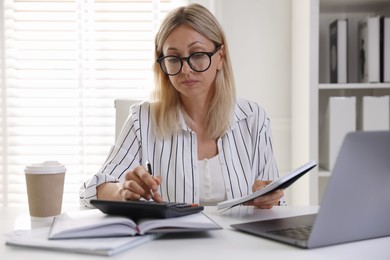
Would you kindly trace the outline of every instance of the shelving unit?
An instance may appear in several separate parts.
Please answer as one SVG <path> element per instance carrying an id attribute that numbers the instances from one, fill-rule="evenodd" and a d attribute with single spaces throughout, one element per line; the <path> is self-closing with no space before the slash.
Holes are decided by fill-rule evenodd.
<path id="1" fill-rule="evenodd" d="M 376 90 L 383 89 L 385 90 L 390 89 L 390 83 L 345 83 L 335 84 L 327 83 L 323 83 L 318 85 L 319 90 L 346 90 L 371 90 L 375 89 Z"/>
<path id="2" fill-rule="evenodd" d="M 390 16 L 390 0 L 294 0 L 293 5 L 293 17 L 299 17 L 300 19 L 293 20 L 292 41 L 293 47 L 292 68 L 292 116 L 293 120 L 292 129 L 292 162 L 294 167 L 309 159 L 313 159 L 319 162 L 319 134 L 320 122 L 324 119 L 327 103 L 330 97 L 337 96 L 356 96 L 358 101 L 364 96 L 379 96 L 390 95 L 390 83 L 358 83 L 357 76 L 357 56 L 358 51 L 357 44 L 357 25 L 359 20 L 367 16 L 377 14 Z M 342 84 L 330 84 L 329 55 L 329 24 L 336 19 L 344 19 L 348 19 L 348 83 Z M 294 193 L 300 193 L 300 196 L 308 197 L 308 203 L 314 205 L 319 204 L 331 173 L 329 170 L 325 170 L 320 167 L 309 175 L 306 185 L 295 187 Z"/>

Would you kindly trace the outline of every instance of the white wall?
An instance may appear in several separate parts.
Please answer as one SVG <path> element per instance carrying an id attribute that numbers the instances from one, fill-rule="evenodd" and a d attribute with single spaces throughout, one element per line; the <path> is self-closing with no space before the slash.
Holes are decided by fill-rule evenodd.
<path id="1" fill-rule="evenodd" d="M 313 60 L 315 56 L 312 48 L 319 43 L 311 45 L 311 41 L 317 38 L 311 35 L 311 31 L 318 26 L 316 19 L 311 20 L 311 13 L 316 1 L 308 0 L 292 0 L 292 8 L 291 12 L 292 18 L 291 24 L 293 33 L 291 43 L 292 49 L 291 56 L 291 76 L 291 95 L 292 101 L 291 140 L 292 146 L 291 165 L 297 167 L 309 159 L 312 159 L 310 152 L 315 150 L 310 130 L 316 122 L 310 119 L 311 112 L 315 113 L 316 109 L 312 104 L 316 103 L 309 100 L 318 98 L 310 91 L 310 87 L 317 82 L 316 68 L 310 65 L 318 62 Z M 309 175 L 306 175 L 299 180 L 299 182 L 291 187 L 291 200 L 298 204 L 310 205 L 310 186 L 311 182 L 316 180 Z"/>
<path id="2" fill-rule="evenodd" d="M 217 16 L 225 31 L 230 49 L 237 86 L 237 92 L 239 96 L 256 101 L 264 107 L 271 118 L 273 131 L 274 147 L 278 165 L 282 174 L 290 170 L 291 122 L 290 105 L 290 86 L 291 78 L 290 74 L 291 38 L 291 6 L 290 1 L 280 0 L 271 1 L 267 0 L 198 0 L 192 2 L 197 2 L 206 6 Z"/>
<path id="3" fill-rule="evenodd" d="M 197 2 L 206 6 L 217 16 L 225 31 L 229 45 L 234 69 L 238 95 L 258 102 L 265 108 L 271 119 L 273 130 L 274 150 L 281 175 L 291 170 L 291 91 L 291 60 L 291 1 L 281 0 L 247 0 L 243 1 L 237 0 L 197 0 L 191 2 Z M 287 201 L 292 196 L 287 189 Z"/>
<path id="4" fill-rule="evenodd" d="M 289 169 L 290 165 L 290 55 L 290 1 L 280 0 L 273 1 L 263 0 L 248 0 L 244 1 L 230 0 L 220 1 L 222 12 L 221 22 L 225 30 L 230 46 L 237 87 L 238 95 L 258 102 L 265 107 L 271 118 L 273 127 L 275 148 L 279 169 Z"/>

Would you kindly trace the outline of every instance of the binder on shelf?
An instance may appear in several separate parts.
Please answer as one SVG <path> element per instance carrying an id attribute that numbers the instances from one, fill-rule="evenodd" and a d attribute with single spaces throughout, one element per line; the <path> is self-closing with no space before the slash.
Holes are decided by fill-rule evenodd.
<path id="1" fill-rule="evenodd" d="M 379 97 L 375 96 L 364 96 L 362 100 L 361 126 L 362 131 L 388 130 L 390 129 L 390 96 L 383 96 Z"/>
<path id="2" fill-rule="evenodd" d="M 328 170 L 332 170 L 342 142 L 346 134 L 350 132 L 356 131 L 356 97 L 330 97 L 322 126 L 320 126 L 319 133 L 319 160 L 320 166 Z"/>
<path id="3" fill-rule="evenodd" d="M 358 56 L 359 57 L 358 74 L 359 82 L 369 82 L 371 83 L 380 82 L 380 16 L 375 16 L 373 17 L 368 17 L 363 20 L 359 21 L 358 28 L 358 33 L 359 37 L 358 48 L 359 51 Z"/>
<path id="4" fill-rule="evenodd" d="M 330 83 L 347 83 L 348 79 L 347 69 L 348 57 L 348 53 L 347 49 L 348 43 L 348 20 L 341 20 L 339 19 L 334 21 L 329 25 L 330 45 Z"/>
<path id="5" fill-rule="evenodd" d="M 390 17 L 383 17 L 383 15 L 380 19 L 380 54 L 381 52 L 380 59 L 380 81 L 383 82 L 390 82 Z"/>

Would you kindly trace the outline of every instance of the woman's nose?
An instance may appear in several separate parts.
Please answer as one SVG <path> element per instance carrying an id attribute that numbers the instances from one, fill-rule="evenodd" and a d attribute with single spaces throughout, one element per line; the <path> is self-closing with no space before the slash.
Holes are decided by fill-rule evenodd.
<path id="1" fill-rule="evenodd" d="M 188 65 L 188 61 L 186 60 L 181 61 L 183 62 L 182 68 L 181 69 L 181 73 L 182 73 L 186 74 L 191 72 L 193 71 L 189 64 Z"/>

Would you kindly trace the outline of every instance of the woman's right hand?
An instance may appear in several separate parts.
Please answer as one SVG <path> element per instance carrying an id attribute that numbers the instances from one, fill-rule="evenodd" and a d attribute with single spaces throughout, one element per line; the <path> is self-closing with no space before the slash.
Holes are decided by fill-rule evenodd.
<path id="1" fill-rule="evenodd" d="M 163 200 L 161 196 L 158 191 L 158 187 L 161 182 L 161 176 L 153 176 L 142 166 L 137 166 L 135 169 L 126 173 L 124 182 L 122 184 L 119 191 L 120 195 L 123 200 L 140 200 L 142 197 L 148 200 L 152 199 L 157 202 L 162 202 Z"/>

